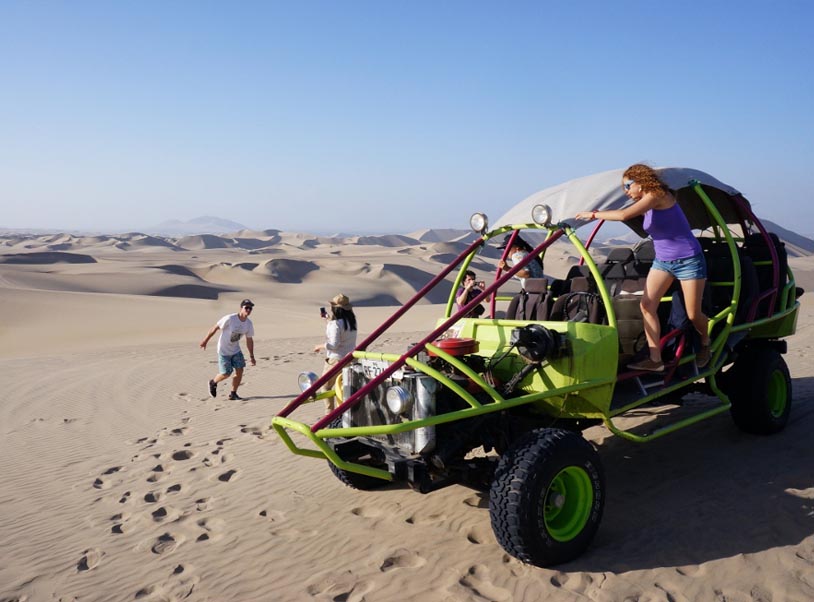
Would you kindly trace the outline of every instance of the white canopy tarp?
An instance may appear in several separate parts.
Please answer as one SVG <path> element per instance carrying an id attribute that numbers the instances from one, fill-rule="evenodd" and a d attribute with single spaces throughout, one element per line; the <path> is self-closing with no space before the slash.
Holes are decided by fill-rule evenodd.
<path id="1" fill-rule="evenodd" d="M 553 223 L 565 223 L 575 228 L 590 222 L 576 220 L 574 216 L 581 211 L 621 210 L 634 202 L 623 194 L 622 181 L 624 169 L 616 169 L 576 179 L 540 191 L 528 197 L 513 207 L 499 218 L 493 227 L 530 223 L 532 208 L 538 204 L 545 204 L 551 207 Z M 729 196 L 740 195 L 736 189 L 699 170 L 687 168 L 666 167 L 656 169 L 663 182 L 672 189 L 677 191 L 688 186 L 691 181 L 696 180 L 705 186 L 717 189 Z M 682 202 L 682 206 L 694 227 L 704 227 L 703 223 L 693 224 L 692 213 Z"/>

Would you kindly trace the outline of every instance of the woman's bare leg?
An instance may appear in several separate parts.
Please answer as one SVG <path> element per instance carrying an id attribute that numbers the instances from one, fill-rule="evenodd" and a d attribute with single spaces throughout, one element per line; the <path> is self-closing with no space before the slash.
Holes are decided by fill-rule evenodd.
<path id="1" fill-rule="evenodd" d="M 685 306 L 687 313 L 689 319 L 700 336 L 702 345 L 709 345 L 710 341 L 708 330 L 708 317 L 701 311 L 702 299 L 706 279 L 696 279 L 680 281 L 685 301 Z"/>
<path id="2" fill-rule="evenodd" d="M 675 278 L 672 274 L 658 269 L 651 269 L 648 273 L 640 306 L 642 311 L 645 335 L 647 340 L 651 360 L 657 363 L 662 363 L 660 345 L 660 324 L 657 311 L 659 306 L 660 300 L 669 288 Z"/>

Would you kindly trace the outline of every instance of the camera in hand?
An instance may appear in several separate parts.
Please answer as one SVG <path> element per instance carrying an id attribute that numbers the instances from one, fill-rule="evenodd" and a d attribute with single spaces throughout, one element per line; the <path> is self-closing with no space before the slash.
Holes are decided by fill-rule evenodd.
<path id="1" fill-rule="evenodd" d="M 327 317 L 326 307 L 320 307 L 320 316 L 324 318 Z"/>

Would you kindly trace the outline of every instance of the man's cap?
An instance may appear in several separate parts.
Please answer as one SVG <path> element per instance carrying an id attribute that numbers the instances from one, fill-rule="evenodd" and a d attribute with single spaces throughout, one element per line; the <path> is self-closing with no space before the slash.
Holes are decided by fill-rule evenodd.
<path id="1" fill-rule="evenodd" d="M 527 251 L 533 248 L 523 239 L 522 239 L 519 234 L 514 238 L 514 242 L 512 244 L 513 247 L 518 247 Z M 506 234 L 504 238 L 502 243 L 496 248 L 500 249 L 505 249 L 509 243 L 512 237 L 513 233 L 511 232 Z"/>
<path id="2" fill-rule="evenodd" d="M 330 305 L 334 307 L 338 307 L 347 310 L 351 310 L 352 306 L 349 299 L 346 295 L 340 293 L 333 297 L 330 301 Z"/>
<path id="3" fill-rule="evenodd" d="M 241 301 L 240 307 L 254 307 L 254 303 L 249 299 L 245 299 Z"/>

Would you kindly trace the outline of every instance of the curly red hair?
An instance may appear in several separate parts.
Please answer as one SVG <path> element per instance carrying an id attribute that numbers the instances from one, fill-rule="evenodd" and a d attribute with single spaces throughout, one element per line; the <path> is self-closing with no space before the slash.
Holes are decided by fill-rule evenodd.
<path id="1" fill-rule="evenodd" d="M 647 193 L 650 192 L 669 192 L 669 187 L 663 183 L 654 169 L 646 164 L 634 164 L 627 168 L 622 177 L 627 180 L 631 180 L 641 186 L 643 192 Z"/>

